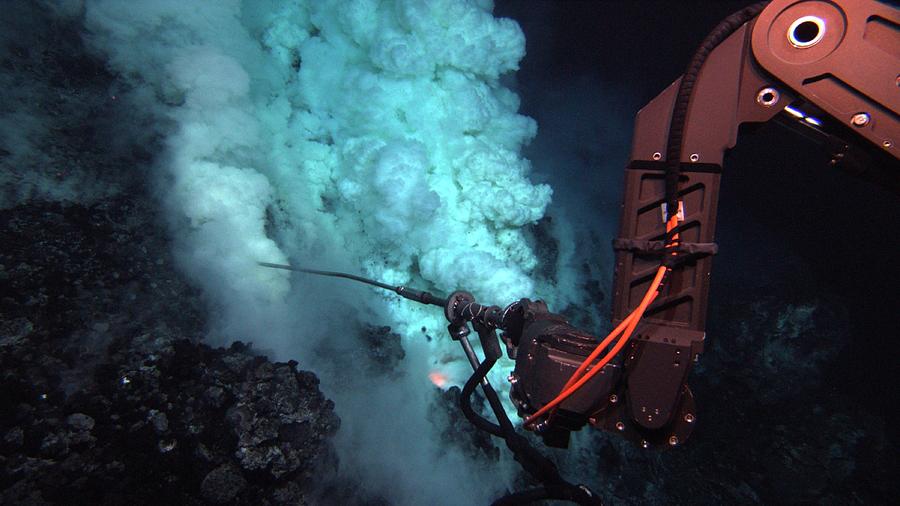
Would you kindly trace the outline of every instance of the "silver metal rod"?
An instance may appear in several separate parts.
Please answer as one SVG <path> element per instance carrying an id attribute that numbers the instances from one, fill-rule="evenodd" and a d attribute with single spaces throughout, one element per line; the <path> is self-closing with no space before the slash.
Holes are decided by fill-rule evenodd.
<path id="1" fill-rule="evenodd" d="M 470 363 L 473 368 L 473 370 L 477 370 L 481 363 L 477 356 L 468 339 L 466 336 L 461 336 L 459 339 L 465 353 Z M 481 383 L 484 387 L 489 384 L 486 376 L 485 378 L 482 379 Z"/>

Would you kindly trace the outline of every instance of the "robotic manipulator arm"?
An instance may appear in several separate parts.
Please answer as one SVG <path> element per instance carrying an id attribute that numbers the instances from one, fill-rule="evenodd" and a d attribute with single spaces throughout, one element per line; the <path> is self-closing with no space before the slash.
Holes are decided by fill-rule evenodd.
<path id="1" fill-rule="evenodd" d="M 460 402 L 465 416 L 479 428 L 504 439 L 518 462 L 543 485 L 538 489 L 508 496 L 495 504 L 516 504 L 542 498 L 557 498 L 597 505 L 596 495 L 561 478 L 552 462 L 538 454 L 514 428 L 485 375 L 502 353 L 496 333 L 499 329 L 509 357 L 515 360 L 510 396 L 527 428 L 538 432 L 548 446 L 567 447 L 570 433 L 587 425 L 620 434 L 643 447 L 669 448 L 685 442 L 698 418 L 687 381 L 690 370 L 702 352 L 712 255 L 718 251 L 713 237 L 724 153 L 736 144 L 740 125 L 775 120 L 818 140 L 832 156 L 832 164 L 900 191 L 900 11 L 874 0 L 776 0 L 755 4 L 725 19 L 702 43 L 684 75 L 638 112 L 630 160 L 625 171 L 624 201 L 619 237 L 613 241 L 616 257 L 613 303 L 614 330 L 602 340 L 569 324 L 562 316 L 551 313 L 543 302 L 522 299 L 503 308 L 478 304 L 470 293 L 460 291 L 444 297 L 341 273 L 326 272 L 273 264 L 260 265 L 352 279 L 384 288 L 416 302 L 444 307 L 451 337 L 460 342 L 475 372 L 463 388 Z M 498 422 L 491 422 L 472 409 L 469 397 L 480 384 Z M 470 324 L 478 333 L 485 359 L 480 361 L 468 340 Z"/>
<path id="2" fill-rule="evenodd" d="M 523 300 L 508 308 L 504 340 L 516 366 L 511 378 L 511 397 L 529 427 L 541 435 L 548 446 L 566 447 L 570 432 L 587 424 L 622 435 L 644 447 L 668 448 L 685 442 L 697 420 L 693 397 L 686 381 L 703 348 L 707 305 L 719 187 L 724 153 L 736 144 L 740 124 L 773 120 L 804 131 L 832 154 L 832 164 L 899 191 L 900 187 L 900 10 L 871 0 L 814 1 L 776 0 L 753 5 L 724 20 L 704 41 L 684 75 L 641 110 L 637 116 L 631 156 L 625 172 L 624 202 L 619 237 L 613 243 L 616 255 L 613 307 L 614 331 L 602 342 L 548 311 L 544 303 Z"/>
<path id="3" fill-rule="evenodd" d="M 626 168 L 620 236 L 612 242 L 617 256 L 613 296 L 613 331 L 603 340 L 570 325 L 562 316 L 551 313 L 543 302 L 522 299 L 504 308 L 481 305 L 468 292 L 456 292 L 445 298 L 405 287 L 395 287 L 356 276 L 264 263 L 260 265 L 352 279 L 384 288 L 417 302 L 444 307 L 451 336 L 460 342 L 475 370 L 468 393 L 478 384 L 489 387 L 484 375 L 500 355 L 495 332 L 500 329 L 509 357 L 516 361 L 510 396 L 527 428 L 539 433 L 548 446 L 567 447 L 570 432 L 588 425 L 622 435 L 644 447 L 668 448 L 685 442 L 698 418 L 687 380 L 691 368 L 702 353 L 712 256 L 718 250 L 713 238 L 724 153 L 736 144 L 740 125 L 776 120 L 819 141 L 832 155 L 832 164 L 900 191 L 900 10 L 874 0 L 776 0 L 754 4 L 723 20 L 703 42 L 684 74 L 638 113 L 630 161 Z M 477 330 L 487 359 L 479 361 L 467 340 L 469 323 Z M 511 429 L 479 419 L 476 425 L 498 435 Z M 504 410 L 491 401 L 498 419 Z"/>

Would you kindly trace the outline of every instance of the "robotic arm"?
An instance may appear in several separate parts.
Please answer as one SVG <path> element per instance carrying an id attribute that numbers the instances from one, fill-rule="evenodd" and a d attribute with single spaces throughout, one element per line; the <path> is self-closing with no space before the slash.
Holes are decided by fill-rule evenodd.
<path id="1" fill-rule="evenodd" d="M 741 124 L 776 120 L 807 131 L 832 151 L 832 163 L 885 184 L 897 192 L 900 173 L 896 160 L 900 157 L 900 10 L 867 0 L 818 1 L 777 0 L 751 6 L 723 21 L 704 42 L 686 73 L 638 113 L 629 165 L 626 169 L 620 237 L 615 240 L 616 265 L 613 298 L 613 320 L 618 329 L 600 347 L 613 346 L 614 353 L 606 362 L 589 359 L 598 342 L 533 302 L 525 305 L 521 334 L 506 332 L 516 360 L 511 397 L 531 427 L 551 446 L 566 447 L 569 431 L 588 425 L 620 434 L 642 446 L 664 448 L 684 443 L 698 418 L 686 379 L 702 351 L 712 258 L 717 249 L 714 240 L 717 203 L 724 153 L 735 145 Z M 586 377 L 598 369 L 576 390 L 570 378 Z M 640 325 L 630 325 L 630 318 L 640 320 Z M 662 283 L 654 283 L 663 269 Z"/>
<path id="2" fill-rule="evenodd" d="M 387 289 L 416 302 L 443 307 L 451 337 L 460 343 L 475 372 L 463 388 L 460 404 L 465 416 L 477 427 L 503 439 L 516 458 L 543 486 L 500 499 L 496 504 L 519 504 L 545 498 L 565 499 L 585 504 L 600 504 L 593 492 L 562 480 L 554 464 L 540 455 L 514 427 L 485 375 L 502 353 L 495 331 L 500 330 L 509 356 L 515 360 L 510 396 L 527 428 L 539 434 L 548 446 L 567 447 L 570 432 L 588 425 L 622 435 L 643 447 L 669 448 L 686 442 L 697 420 L 694 400 L 686 380 L 703 350 L 712 255 L 717 251 L 714 234 L 717 204 L 724 154 L 736 144 L 740 125 L 774 120 L 805 131 L 832 153 L 832 164 L 900 190 L 900 11 L 874 0 L 774 0 L 753 5 L 727 18 L 706 38 L 684 75 L 638 112 L 631 155 L 626 170 L 620 237 L 614 240 L 616 263 L 613 299 L 613 331 L 602 340 L 569 324 L 562 316 L 551 313 L 543 302 L 523 299 L 503 308 L 479 304 L 470 293 L 459 291 L 444 297 L 346 274 L 261 263 L 265 266 L 352 279 Z M 471 407 L 470 396 L 480 384 L 498 423 L 486 419 Z M 468 340 L 470 324 L 477 332 L 485 359 L 479 359 Z"/>

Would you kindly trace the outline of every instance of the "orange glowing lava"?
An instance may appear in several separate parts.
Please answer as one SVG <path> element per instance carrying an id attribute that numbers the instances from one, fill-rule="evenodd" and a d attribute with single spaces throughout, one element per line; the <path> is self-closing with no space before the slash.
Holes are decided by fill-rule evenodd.
<path id="1" fill-rule="evenodd" d="M 448 379 L 447 375 L 441 372 L 437 371 L 431 371 L 428 376 L 430 381 L 435 385 L 440 388 L 444 388 L 448 383 Z"/>

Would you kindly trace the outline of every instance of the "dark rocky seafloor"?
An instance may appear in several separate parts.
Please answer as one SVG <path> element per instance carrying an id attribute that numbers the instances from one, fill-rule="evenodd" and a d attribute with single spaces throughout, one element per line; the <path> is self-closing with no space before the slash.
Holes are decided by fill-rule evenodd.
<path id="1" fill-rule="evenodd" d="M 315 475 L 337 464 L 329 440 L 341 424 L 332 405 L 319 390 L 316 375 L 297 369 L 297 362 L 273 363 L 243 343 L 216 349 L 200 343 L 206 319 L 197 291 L 186 284 L 173 268 L 165 242 L 154 222 L 155 213 L 139 198 L 105 200 L 91 207 L 34 201 L 0 212 L 0 353 L 0 504 L 303 504 L 309 501 Z"/>

